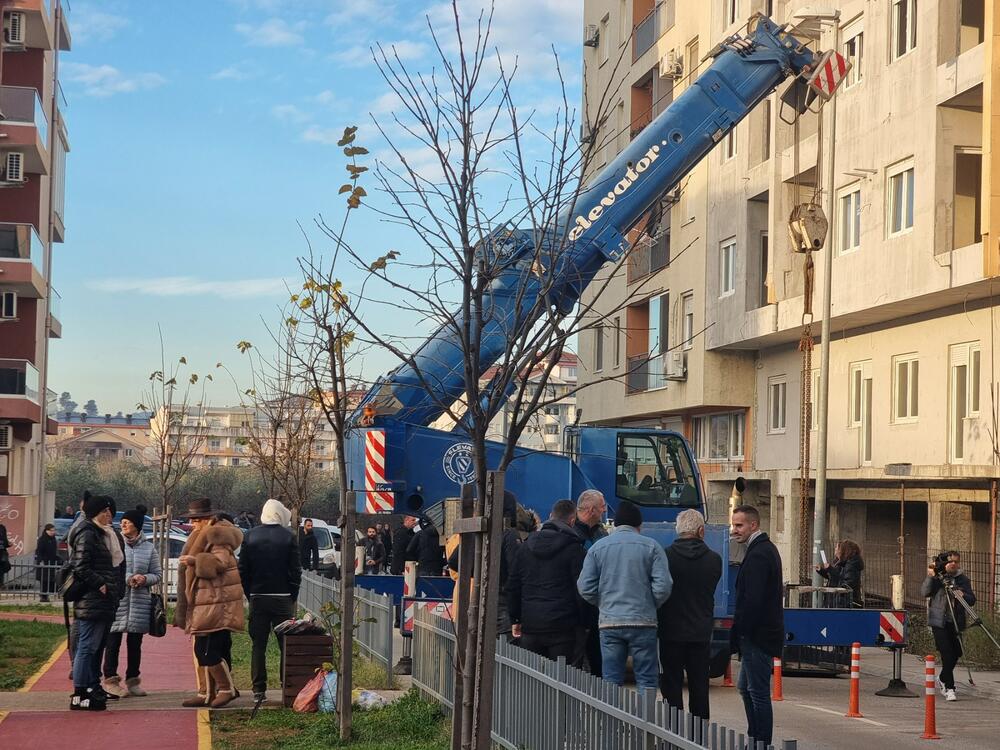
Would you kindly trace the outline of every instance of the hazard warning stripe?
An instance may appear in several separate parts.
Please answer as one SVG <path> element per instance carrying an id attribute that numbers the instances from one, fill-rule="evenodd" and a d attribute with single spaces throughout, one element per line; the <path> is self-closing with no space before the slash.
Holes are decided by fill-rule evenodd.
<path id="1" fill-rule="evenodd" d="M 880 633 L 887 642 L 900 643 L 904 642 L 904 616 L 900 613 L 890 611 L 888 612 L 880 612 Z"/>
<path id="2" fill-rule="evenodd" d="M 392 493 L 376 490 L 376 485 L 387 483 L 385 471 L 385 430 L 373 430 L 366 431 L 365 440 L 365 508 L 367 513 L 391 512 L 393 508 L 393 498 Z"/>

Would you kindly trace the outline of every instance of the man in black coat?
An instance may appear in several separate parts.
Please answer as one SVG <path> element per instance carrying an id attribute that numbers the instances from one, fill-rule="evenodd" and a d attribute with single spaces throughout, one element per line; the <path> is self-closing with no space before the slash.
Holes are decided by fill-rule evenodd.
<path id="1" fill-rule="evenodd" d="M 385 556 L 383 563 L 383 572 L 389 572 L 393 548 L 390 522 L 376 524 L 378 536 L 383 545 Z"/>
<path id="2" fill-rule="evenodd" d="M 251 666 L 251 680 L 255 701 L 264 700 L 267 687 L 266 650 L 269 637 L 275 626 L 295 616 L 295 606 L 301 582 L 301 565 L 295 537 L 290 527 L 291 513 L 278 499 L 267 499 L 260 514 L 261 524 L 247 531 L 243 539 L 238 562 L 238 568 L 244 592 L 250 604 L 248 630 L 252 643 Z M 282 661 L 284 657 L 282 637 L 277 637 Z"/>
<path id="3" fill-rule="evenodd" d="M 416 516 L 404 516 L 402 524 L 396 531 L 393 537 L 392 542 L 390 562 L 390 573 L 393 575 L 401 575 L 404 573 L 407 550 L 415 535 L 413 529 L 417 522 Z"/>
<path id="4" fill-rule="evenodd" d="M 318 539 L 314 531 L 314 524 L 312 519 L 308 518 L 304 520 L 302 528 L 300 530 L 298 539 L 301 569 L 307 571 L 319 569 L 319 550 Z"/>
<path id="5" fill-rule="evenodd" d="M 585 633 L 581 614 L 583 603 L 577 592 L 576 582 L 581 572 L 585 555 L 582 540 L 573 528 L 577 506 L 570 500 L 559 500 L 553 507 L 550 518 L 539 531 L 530 535 L 518 548 L 515 561 L 507 580 L 507 605 L 515 638 L 520 638 L 522 647 L 552 659 L 563 656 L 572 664 L 581 656 L 580 647 Z"/>
<path id="6" fill-rule="evenodd" d="M 441 576 L 443 567 L 443 555 L 440 542 L 440 535 L 433 522 L 428 519 L 423 519 L 418 530 L 408 544 L 405 555 L 405 561 L 416 561 L 418 565 L 417 571 L 419 576 Z"/>
<path id="7" fill-rule="evenodd" d="M 602 492 L 590 488 L 581 493 L 577 501 L 577 516 L 574 528 L 583 540 L 584 551 L 587 551 L 594 543 L 609 534 L 603 524 L 604 516 L 607 510 L 606 502 Z M 585 602 L 583 617 L 587 632 L 584 649 L 590 674 L 602 678 L 602 659 L 598 623 L 599 613 L 598 608 Z"/>
<path id="8" fill-rule="evenodd" d="M 722 573 L 722 558 L 704 543 L 705 521 L 700 511 L 690 509 L 680 512 L 676 520 L 677 539 L 666 550 L 673 586 L 670 598 L 658 609 L 658 630 L 661 671 L 660 685 L 662 695 L 669 705 L 684 710 L 682 687 L 687 673 L 690 713 L 707 721 L 709 717 L 709 691 L 711 640 L 714 624 L 714 594 Z"/>
<path id="9" fill-rule="evenodd" d="M 114 515 L 114 502 L 109 496 L 95 496 L 85 493 L 84 518 L 69 534 L 74 585 L 78 588 L 73 599 L 76 631 L 73 647 L 73 675 L 74 691 L 70 705 L 71 710 L 104 710 L 108 697 L 100 685 L 100 662 L 105 642 L 124 590 L 125 565 L 123 548 L 111 525 Z"/>
<path id="10" fill-rule="evenodd" d="M 773 658 L 781 655 L 784 642 L 782 565 L 778 550 L 761 529 L 759 512 L 753 506 L 743 505 L 734 509 L 732 519 L 733 538 L 747 547 L 735 584 L 736 595 L 734 620 L 731 632 L 731 648 L 742 657 L 738 688 L 743 699 L 748 722 L 748 735 L 756 742 L 771 743 L 773 731 L 773 712 L 770 699 Z"/>

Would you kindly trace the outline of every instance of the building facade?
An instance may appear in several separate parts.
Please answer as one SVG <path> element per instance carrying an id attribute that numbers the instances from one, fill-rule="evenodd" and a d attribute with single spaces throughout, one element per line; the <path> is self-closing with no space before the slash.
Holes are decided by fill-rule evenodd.
<path id="1" fill-rule="evenodd" d="M 12 555 L 31 553 L 41 525 L 53 516 L 52 500 L 44 491 L 44 437 L 55 433 L 55 422 L 46 416 L 48 339 L 61 337 L 59 294 L 50 286 L 54 244 L 63 242 L 65 235 L 64 212 L 65 166 L 69 146 L 58 83 L 58 53 L 70 50 L 71 42 L 66 5 L 57 0 L 0 0 L 3 34 L 0 44 L 0 523 L 4 523 L 13 544 Z"/>
<path id="2" fill-rule="evenodd" d="M 781 119 L 780 89 L 730 132 L 668 198 L 654 237 L 639 240 L 611 287 L 603 329 L 581 339 L 581 379 L 619 371 L 627 383 L 607 382 L 580 392 L 586 422 L 673 427 L 690 437 L 703 467 L 713 521 L 724 521 L 733 479 L 748 479 L 747 500 L 761 507 L 766 527 L 781 548 L 790 578 L 796 573 L 803 528 L 813 513 L 820 356 L 822 252 L 815 255 L 813 357 L 808 367 L 800 350 L 807 304 L 804 256 L 792 250 L 786 221 L 794 206 L 815 199 L 828 213 L 833 260 L 828 435 L 828 551 L 839 538 L 853 538 L 865 545 L 896 544 L 903 524 L 908 553 L 917 558 L 944 548 L 995 551 L 997 457 L 994 292 L 1000 246 L 990 216 L 1000 219 L 1000 152 L 991 152 L 993 115 L 1000 107 L 990 63 L 1000 51 L 987 20 L 995 13 L 994 0 L 848 0 L 836 4 L 841 18 L 817 28 L 819 50 L 838 46 L 853 66 L 837 96 L 835 131 L 829 104 L 821 115 L 805 114 L 794 127 Z M 798 24 L 795 13 L 809 4 L 795 0 L 714 0 L 705 3 L 587 0 L 584 21 L 600 39 L 584 53 L 587 92 L 616 91 L 604 141 L 610 158 L 689 84 L 706 52 L 760 11 L 783 23 Z M 810 447 L 810 478 L 801 489 L 803 447 Z M 646 369 L 628 365 L 653 359 Z M 825 187 L 832 172 L 833 196 Z"/>
<path id="3" fill-rule="evenodd" d="M 57 433 L 46 441 L 46 456 L 52 458 L 66 456 L 83 457 L 99 459 L 123 459 L 141 461 L 149 461 L 150 431 L 150 420 L 148 416 L 131 414 L 119 416 L 103 415 L 89 416 L 85 413 L 63 413 L 56 413 Z"/>

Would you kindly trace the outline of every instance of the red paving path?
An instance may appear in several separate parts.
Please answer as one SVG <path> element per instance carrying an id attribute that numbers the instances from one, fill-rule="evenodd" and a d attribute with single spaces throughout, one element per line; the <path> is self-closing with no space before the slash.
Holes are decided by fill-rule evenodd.
<path id="1" fill-rule="evenodd" d="M 37 744 L 41 736 L 58 737 L 77 750 L 105 750 L 109 748 L 134 746 L 138 737 L 141 743 L 157 750 L 198 750 L 198 714 L 197 710 L 169 709 L 135 710 L 140 698 L 125 699 L 131 710 L 115 710 L 114 704 L 104 713 L 72 712 L 67 709 L 73 683 L 68 678 L 70 667 L 69 655 L 64 652 L 31 688 L 30 693 L 57 693 L 65 696 L 67 710 L 58 712 L 13 712 L 0 722 L 0 748 L 30 748 Z M 143 641 L 142 684 L 150 692 L 194 691 L 195 681 L 191 642 L 184 631 L 171 627 L 164 638 L 145 637 Z M 127 660 L 123 642 L 120 665 L 123 672 Z"/>

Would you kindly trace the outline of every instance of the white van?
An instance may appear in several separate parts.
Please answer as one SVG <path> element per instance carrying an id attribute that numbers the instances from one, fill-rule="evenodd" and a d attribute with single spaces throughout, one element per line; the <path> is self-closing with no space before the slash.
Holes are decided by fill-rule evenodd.
<path id="1" fill-rule="evenodd" d="M 341 558 L 340 547 L 341 531 L 338 526 L 328 524 L 321 520 L 312 517 L 313 527 L 313 533 L 317 538 L 319 553 L 319 568 L 317 572 L 328 578 L 339 577 Z M 304 517 L 300 522 L 300 530 L 304 523 Z"/>

